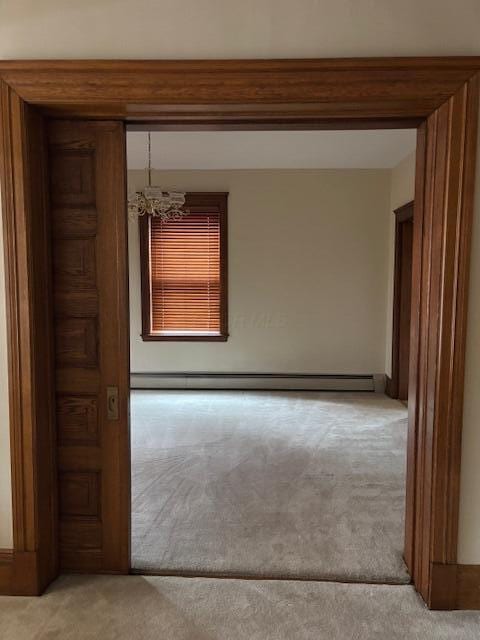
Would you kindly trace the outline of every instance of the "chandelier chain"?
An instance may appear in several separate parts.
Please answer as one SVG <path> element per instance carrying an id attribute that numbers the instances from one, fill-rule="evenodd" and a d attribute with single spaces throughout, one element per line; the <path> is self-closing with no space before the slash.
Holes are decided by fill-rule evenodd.
<path id="1" fill-rule="evenodd" d="M 151 146 L 151 132 L 148 132 L 148 184 L 150 188 L 152 185 L 152 167 Z"/>

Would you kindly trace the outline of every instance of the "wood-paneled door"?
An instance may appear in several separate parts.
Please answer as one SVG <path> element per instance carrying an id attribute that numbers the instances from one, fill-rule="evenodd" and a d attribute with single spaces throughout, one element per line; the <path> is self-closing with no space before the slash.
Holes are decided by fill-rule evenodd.
<path id="1" fill-rule="evenodd" d="M 392 359 L 392 377 L 387 389 L 390 396 L 403 401 L 408 401 L 409 382 L 410 340 L 412 292 L 412 267 L 414 203 L 412 201 L 395 210 L 395 261 L 394 284 L 393 321 Z"/>
<path id="2" fill-rule="evenodd" d="M 52 239 L 57 438 L 60 569 L 82 571 L 129 572 L 130 489 L 129 468 L 129 400 L 128 277 L 126 259 L 126 190 L 125 129 L 123 123 L 51 120 L 48 126 L 48 153 Z"/>

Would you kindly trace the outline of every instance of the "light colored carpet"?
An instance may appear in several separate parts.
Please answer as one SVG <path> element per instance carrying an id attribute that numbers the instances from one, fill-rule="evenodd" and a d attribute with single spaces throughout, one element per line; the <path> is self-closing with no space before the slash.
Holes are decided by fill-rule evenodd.
<path id="1" fill-rule="evenodd" d="M 287 640 L 428 640 L 477 640 L 480 636 L 480 612 L 429 612 L 410 586 L 392 586 L 305 582 L 126 576 L 68 576 L 58 580 L 46 595 L 39 598 L 0 598 L 1 640 Z"/>
<path id="2" fill-rule="evenodd" d="M 372 393 L 139 391 L 132 393 L 132 449 L 133 483 L 132 544 L 133 566 L 137 571 L 188 572 L 210 575 L 216 573 L 234 576 L 306 577 L 324 579 L 403 583 L 410 581 L 402 559 L 406 433 L 406 408 L 397 401 Z"/>

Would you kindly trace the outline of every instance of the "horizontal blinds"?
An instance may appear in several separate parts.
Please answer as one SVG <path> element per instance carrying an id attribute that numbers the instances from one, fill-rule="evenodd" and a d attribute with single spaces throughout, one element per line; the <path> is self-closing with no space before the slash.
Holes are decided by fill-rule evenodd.
<path id="1" fill-rule="evenodd" d="M 152 328 L 153 332 L 187 332 L 220 332 L 220 218 L 218 214 L 202 213 L 191 213 L 181 219 L 164 222 L 158 217 L 151 217 L 150 249 L 151 263 L 151 300 Z"/>

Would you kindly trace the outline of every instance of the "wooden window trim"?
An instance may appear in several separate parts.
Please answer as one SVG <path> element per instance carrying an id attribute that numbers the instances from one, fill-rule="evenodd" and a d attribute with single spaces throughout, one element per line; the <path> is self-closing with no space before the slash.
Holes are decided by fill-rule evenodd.
<path id="1" fill-rule="evenodd" d="M 220 222 L 220 333 L 216 335 L 187 334 L 169 335 L 162 335 L 152 332 L 151 323 L 150 248 L 150 224 L 151 220 L 149 216 L 139 217 L 140 256 L 142 331 L 141 336 L 143 341 L 178 342 L 224 342 L 228 340 L 228 225 L 228 192 L 188 192 L 186 198 L 186 207 L 195 212 L 200 213 L 205 209 L 218 211 Z"/>

